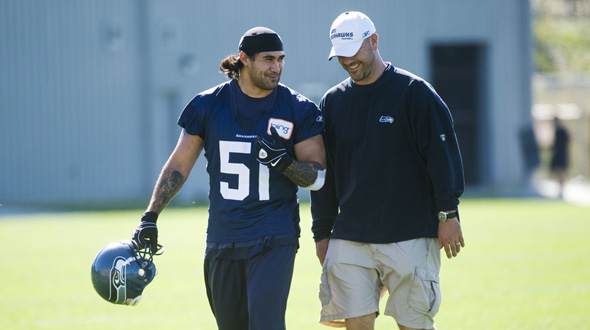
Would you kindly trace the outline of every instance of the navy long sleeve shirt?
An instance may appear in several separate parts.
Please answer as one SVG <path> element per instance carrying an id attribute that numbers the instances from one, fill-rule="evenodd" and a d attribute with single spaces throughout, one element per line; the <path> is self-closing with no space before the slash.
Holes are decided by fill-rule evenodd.
<path id="1" fill-rule="evenodd" d="M 438 237 L 438 212 L 456 209 L 464 189 L 462 161 L 449 108 L 426 81 L 406 71 L 394 67 L 388 63 L 387 69 L 377 81 L 369 85 L 357 85 L 349 78 L 329 90 L 321 100 L 320 106 L 325 124 L 324 136 L 327 153 L 327 168 L 326 183 L 322 189 L 311 192 L 312 230 L 316 241 L 329 237 L 368 243 L 392 243 L 422 237 Z"/>

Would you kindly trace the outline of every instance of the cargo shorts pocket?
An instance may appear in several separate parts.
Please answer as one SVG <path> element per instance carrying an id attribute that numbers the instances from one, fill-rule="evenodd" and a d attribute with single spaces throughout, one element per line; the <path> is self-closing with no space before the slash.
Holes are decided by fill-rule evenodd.
<path id="1" fill-rule="evenodd" d="M 329 279 L 327 272 L 327 261 L 329 260 L 325 259 L 321 275 L 320 281 L 319 296 L 322 306 L 328 305 L 332 299 L 330 286 Z"/>
<path id="2" fill-rule="evenodd" d="M 426 269 L 417 267 L 415 270 L 413 285 L 408 300 L 409 307 L 416 312 L 434 317 L 440 308 L 441 300 L 441 295 L 439 281 L 439 277 L 437 273 Z"/>

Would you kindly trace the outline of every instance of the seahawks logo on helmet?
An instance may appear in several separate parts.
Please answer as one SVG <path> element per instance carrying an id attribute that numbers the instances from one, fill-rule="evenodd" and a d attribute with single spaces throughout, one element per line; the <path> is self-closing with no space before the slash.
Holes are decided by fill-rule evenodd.
<path id="1" fill-rule="evenodd" d="M 144 249 L 140 249 L 133 241 L 120 241 L 122 242 L 111 243 L 99 251 L 93 262 L 91 272 L 92 283 L 97 293 L 104 299 L 114 304 L 120 304 L 133 306 L 138 304 L 141 298 L 144 289 L 153 279 L 157 273 L 156 267 L 152 260 L 154 255 L 159 255 L 164 251 L 161 247 L 157 253 L 152 253 L 147 245 Z"/>
<path id="2" fill-rule="evenodd" d="M 116 303 L 123 303 L 126 299 L 126 289 L 125 285 L 126 271 L 126 260 L 121 256 L 115 258 L 113 265 L 110 272 L 110 290 L 109 301 Z"/>

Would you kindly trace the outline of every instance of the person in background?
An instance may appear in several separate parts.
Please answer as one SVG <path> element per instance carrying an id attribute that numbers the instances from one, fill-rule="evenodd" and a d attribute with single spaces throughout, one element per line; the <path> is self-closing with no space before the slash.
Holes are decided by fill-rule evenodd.
<path id="1" fill-rule="evenodd" d="M 378 49 L 379 39 L 373 22 L 363 13 L 350 11 L 339 15 L 330 27 L 331 51 L 328 59 L 335 58 L 350 77 L 326 92 L 320 103 L 325 126 L 324 136 L 327 158 L 327 173 L 324 188 L 311 193 L 312 227 L 318 257 L 323 267 L 320 284 L 321 323 L 333 326 L 344 326 L 348 329 L 373 329 L 382 290 L 390 291 L 384 314 L 393 316 L 400 329 L 434 329 L 434 318 L 441 303 L 439 280 L 441 248 L 449 258 L 456 257 L 465 245 L 457 207 L 464 188 L 462 161 L 449 109 L 430 84 L 419 77 L 383 61 Z"/>
<path id="2" fill-rule="evenodd" d="M 569 134 L 559 118 L 555 117 L 553 120 L 555 129 L 553 146 L 552 147 L 552 154 L 550 164 L 550 170 L 557 180 L 559 186 L 558 195 L 561 199 L 562 198 L 569 165 Z"/>

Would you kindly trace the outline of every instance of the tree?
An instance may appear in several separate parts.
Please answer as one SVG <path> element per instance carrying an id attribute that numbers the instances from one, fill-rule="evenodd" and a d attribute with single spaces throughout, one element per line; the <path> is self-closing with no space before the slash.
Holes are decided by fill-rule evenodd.
<path id="1" fill-rule="evenodd" d="M 535 63 L 537 72 L 590 72 L 590 24 L 590 0 L 532 0 L 534 17 L 533 22 L 533 32 L 535 43 Z"/>

